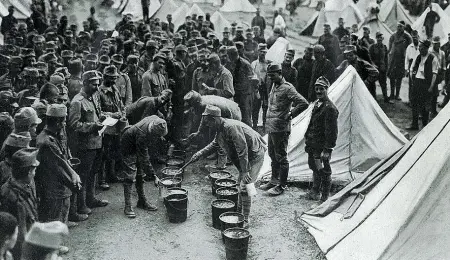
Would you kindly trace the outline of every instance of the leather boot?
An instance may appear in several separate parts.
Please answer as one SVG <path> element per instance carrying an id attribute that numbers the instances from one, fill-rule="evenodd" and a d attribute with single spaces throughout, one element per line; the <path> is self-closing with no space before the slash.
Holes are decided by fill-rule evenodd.
<path id="1" fill-rule="evenodd" d="M 144 188 L 144 184 L 143 177 L 141 176 L 137 176 L 136 181 L 136 187 L 138 195 L 137 209 L 138 208 L 140 208 L 149 211 L 156 211 L 157 209 L 157 207 L 148 202 L 146 198 Z"/>
<path id="2" fill-rule="evenodd" d="M 91 214 L 92 212 L 92 210 L 86 206 L 86 187 L 82 186 L 77 195 L 77 204 L 78 202 L 77 208 L 77 212 L 80 214 Z"/>
<path id="3" fill-rule="evenodd" d="M 124 214 L 129 218 L 135 218 L 136 216 L 136 215 L 132 207 L 131 200 L 132 184 L 130 183 L 125 183 L 123 184 L 124 190 L 124 197 L 125 201 Z"/>
<path id="4" fill-rule="evenodd" d="M 88 219 L 88 215 L 86 214 L 79 214 L 77 210 L 77 194 L 73 194 L 70 198 L 70 204 L 68 220 L 72 222 L 79 222 Z"/>
<path id="5" fill-rule="evenodd" d="M 310 200 L 319 200 L 320 187 L 322 179 L 319 172 L 318 171 L 314 171 L 313 174 L 313 182 L 311 190 L 308 193 L 306 197 Z"/>
<path id="6" fill-rule="evenodd" d="M 330 193 L 331 187 L 331 174 L 327 173 L 322 173 L 321 190 L 321 196 L 320 200 L 321 202 L 325 202 L 328 198 Z"/>

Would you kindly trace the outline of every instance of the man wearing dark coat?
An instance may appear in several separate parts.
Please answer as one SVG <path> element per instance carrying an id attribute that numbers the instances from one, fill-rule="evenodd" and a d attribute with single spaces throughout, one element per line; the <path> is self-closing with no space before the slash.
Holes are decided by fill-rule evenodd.
<path id="1" fill-rule="evenodd" d="M 325 51 L 324 47 L 320 45 L 316 45 L 314 48 L 314 55 L 315 59 L 312 64 L 312 69 L 310 82 L 308 90 L 308 94 L 307 99 L 310 103 L 316 100 L 316 94 L 314 85 L 318 78 L 324 76 L 331 84 L 335 79 L 335 69 L 333 64 L 325 56 Z"/>

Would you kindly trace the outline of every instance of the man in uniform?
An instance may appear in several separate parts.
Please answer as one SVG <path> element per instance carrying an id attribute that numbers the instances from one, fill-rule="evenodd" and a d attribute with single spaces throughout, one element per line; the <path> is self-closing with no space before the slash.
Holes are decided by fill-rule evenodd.
<path id="1" fill-rule="evenodd" d="M 266 128 L 268 132 L 268 147 L 269 153 L 272 163 L 272 176 L 270 182 L 260 186 L 260 189 L 267 190 L 270 195 L 276 196 L 282 194 L 286 187 L 289 170 L 289 163 L 287 157 L 287 147 L 291 129 L 291 120 L 302 112 L 307 109 L 308 103 L 305 98 L 300 95 L 295 89 L 293 85 L 289 83 L 283 78 L 281 64 L 271 64 L 268 68 L 267 72 L 270 79 L 273 84 L 269 96 L 269 101 Z M 295 108 L 291 111 L 292 105 Z"/>
<path id="2" fill-rule="evenodd" d="M 297 91 L 298 92 L 303 96 L 307 98 L 308 96 L 308 91 L 311 79 L 312 74 L 313 62 L 313 54 L 314 52 L 312 47 L 307 47 L 306 46 L 304 55 L 302 58 L 298 58 L 293 64 L 294 68 L 296 68 L 298 72 L 297 82 L 295 86 Z"/>
<path id="3" fill-rule="evenodd" d="M 155 42 L 154 40 L 150 40 L 146 42 L 145 49 L 145 53 L 140 57 L 138 66 L 145 70 L 146 72 L 149 68 L 150 70 L 150 64 L 152 63 L 154 55 L 155 55 L 158 50 L 158 47 L 157 42 Z"/>
<path id="4" fill-rule="evenodd" d="M 72 190 L 78 190 L 82 184 L 79 176 L 73 169 L 69 161 L 70 156 L 67 144 L 67 137 L 64 130 L 67 113 L 67 106 L 60 104 L 52 104 L 47 107 L 46 116 L 46 125 L 44 129 L 37 138 L 37 146 L 39 150 L 37 157 L 41 163 L 37 169 L 36 179 L 42 192 L 41 197 L 41 205 L 39 213 L 41 221 L 47 222 L 54 221 L 60 221 L 67 224 L 70 205 L 70 198 L 72 194 Z"/>
<path id="5" fill-rule="evenodd" d="M 257 178 L 264 161 L 264 156 L 266 149 L 266 144 L 262 137 L 254 130 L 249 126 L 240 121 L 232 119 L 228 119 L 221 117 L 221 111 L 218 107 L 207 105 L 202 115 L 204 123 L 208 128 L 216 129 L 217 133 L 213 141 L 204 148 L 193 155 L 191 160 L 195 161 L 210 154 L 220 148 L 224 149 L 228 157 L 237 168 L 239 172 L 238 183 L 239 181 L 239 196 L 237 208 L 237 212 L 244 214 L 244 227 L 248 228 L 249 222 L 249 218 L 251 207 L 251 198 L 247 191 L 248 184 L 254 184 Z"/>
<path id="6" fill-rule="evenodd" d="M 344 24 L 344 20 L 341 16 L 338 20 L 338 28 L 337 28 L 333 31 L 333 35 L 335 35 L 340 41 L 342 37 L 346 35 L 350 35 L 350 33 L 346 28 L 345 30 Z"/>
<path id="7" fill-rule="evenodd" d="M 388 56 L 388 51 L 386 45 L 383 44 L 383 40 L 384 38 L 382 32 L 376 32 L 376 38 L 377 42 L 369 47 L 369 51 L 371 58 L 373 62 L 377 67 L 379 72 L 379 76 L 378 80 L 380 84 L 385 102 L 390 103 L 394 103 L 389 98 L 387 94 L 387 77 L 386 72 L 387 74 Z M 376 85 L 371 85 L 369 90 L 374 98 L 376 98 Z"/>
<path id="8" fill-rule="evenodd" d="M 228 27 L 224 27 L 222 34 L 223 32 L 223 38 L 221 44 L 224 46 L 234 46 L 234 42 L 231 40 L 230 39 L 230 31 Z"/>
<path id="9" fill-rule="evenodd" d="M 124 184 L 123 182 L 125 203 L 124 214 L 130 218 L 135 218 L 136 215 L 131 205 L 131 195 L 133 182 L 135 182 L 138 198 L 137 207 L 149 211 L 153 211 L 158 210 L 156 206 L 148 202 L 145 195 L 144 184 L 144 177 L 147 175 L 155 175 L 154 170 L 150 161 L 148 149 L 149 145 L 167 134 L 167 122 L 155 115 L 153 115 L 143 119 L 136 124 L 130 127 L 124 131 L 121 137 L 121 145 L 120 147 L 123 159 L 123 172 Z"/>
<path id="10" fill-rule="evenodd" d="M 202 94 L 209 95 L 215 95 L 231 99 L 235 94 L 233 83 L 233 77 L 230 71 L 222 65 L 220 58 L 217 54 L 212 54 L 208 57 L 209 67 L 210 72 L 214 80 L 213 86 L 207 86 L 203 85 L 203 89 Z"/>
<path id="11" fill-rule="evenodd" d="M 252 27 L 257 26 L 259 27 L 261 32 L 264 32 L 266 27 L 266 23 L 264 17 L 263 18 L 260 14 L 260 8 L 258 7 L 256 11 L 256 15 L 252 20 L 251 25 Z M 260 36 L 255 34 L 255 37 Z"/>
<path id="12" fill-rule="evenodd" d="M 115 85 L 118 91 L 120 99 L 124 106 L 129 106 L 132 102 L 132 92 L 131 81 L 127 74 L 121 71 L 121 69 L 123 65 L 123 56 L 119 54 L 116 54 L 112 56 L 111 60 L 111 64 L 115 66 L 119 75 L 116 80 Z M 132 56 L 132 60 L 133 58 L 138 56 L 133 55 L 129 55 L 128 57 Z"/>
<path id="13" fill-rule="evenodd" d="M 282 63 L 282 74 L 285 80 L 295 86 L 296 85 L 298 73 L 296 69 L 292 66 L 292 62 L 295 55 L 295 50 L 293 49 L 288 49 L 285 54 L 284 60 Z"/>
<path id="14" fill-rule="evenodd" d="M 132 102 L 134 102 L 140 98 L 142 90 L 142 78 L 144 73 L 145 73 L 144 69 L 138 66 L 139 59 L 138 56 L 133 55 L 129 55 L 127 59 L 127 66 L 123 72 L 129 78 L 131 87 Z M 127 106 L 131 105 L 130 103 L 126 102 L 127 93 L 126 89 L 121 89 L 126 91 L 124 93 L 120 92 L 121 94 L 122 102 L 124 102 L 124 105 Z M 124 79 L 126 79 L 125 76 Z"/>
<path id="15" fill-rule="evenodd" d="M 258 122 L 259 118 L 259 112 L 262 106 L 263 112 L 263 126 L 265 129 L 267 108 L 269 85 L 270 84 L 267 80 L 267 68 L 269 64 L 265 58 L 267 51 L 267 44 L 258 44 L 258 59 L 252 62 L 251 64 L 253 71 L 256 76 L 258 80 L 258 88 L 254 96 L 252 112 L 253 129 L 257 129 Z"/>
<path id="16" fill-rule="evenodd" d="M 305 134 L 305 150 L 308 154 L 308 164 L 313 173 L 313 185 L 311 190 L 308 194 L 308 197 L 313 200 L 317 200 L 320 192 L 321 194 L 320 201 L 323 202 L 327 200 L 330 192 L 331 184 L 331 169 L 330 164 L 331 154 L 336 144 L 338 133 L 338 118 L 339 112 L 333 103 L 329 99 L 327 93 L 330 83 L 326 78 L 320 76 L 315 83 L 315 88 L 317 99 L 313 109 L 311 119 Z"/>
<path id="17" fill-rule="evenodd" d="M 147 97 L 145 96 L 140 98 L 135 102 L 130 105 L 126 110 L 126 117 L 130 125 L 134 125 L 144 118 L 152 115 L 156 115 L 161 118 L 167 119 L 169 114 L 166 105 L 169 104 L 172 96 L 172 91 L 169 89 L 167 89 L 162 91 L 161 95 L 157 97 Z"/>
<path id="18" fill-rule="evenodd" d="M 258 48 L 258 44 L 253 38 L 253 33 L 251 29 L 248 29 L 246 32 L 246 39 L 244 42 L 244 54 L 249 60 L 251 62 L 257 59 Z"/>
<path id="19" fill-rule="evenodd" d="M 81 163 L 78 168 L 79 174 L 83 184 L 78 195 L 78 213 L 85 214 L 91 213 L 90 208 L 99 207 L 103 207 L 108 205 L 108 201 L 95 198 L 95 186 L 96 175 L 101 165 L 102 152 L 102 136 L 100 136 L 98 131 L 103 128 L 100 118 L 103 118 L 101 111 L 99 95 L 97 91 L 100 85 L 101 75 L 96 71 L 87 71 L 82 75 L 83 83 L 83 87 L 80 92 L 71 100 L 68 125 L 77 146 L 71 147 L 76 157 L 80 159 Z"/>
<path id="20" fill-rule="evenodd" d="M 154 57 L 152 65 L 149 68 L 142 76 L 142 89 L 141 96 L 159 96 L 164 89 L 168 89 L 168 83 L 166 77 L 162 74 L 167 59 L 166 55 L 162 53 L 157 53 Z"/>
<path id="21" fill-rule="evenodd" d="M 236 35 L 233 39 L 233 42 L 243 42 L 245 41 L 245 37 L 243 35 L 244 32 L 243 27 L 239 26 L 238 26 L 236 30 Z"/>
<path id="22" fill-rule="evenodd" d="M 82 61 L 79 59 L 74 59 L 70 61 L 69 62 L 69 66 L 68 68 L 71 75 L 68 81 L 67 87 L 69 92 L 68 93 L 70 101 L 75 95 L 79 93 L 82 88 L 83 85 L 81 77 L 83 68 L 82 67 Z"/>
<path id="23" fill-rule="evenodd" d="M 193 73 L 192 80 L 192 85 L 191 89 L 200 93 L 201 94 L 206 94 L 205 91 L 203 84 L 205 84 L 208 86 L 213 86 L 214 84 L 214 79 L 212 74 L 210 71 L 210 69 L 207 58 L 207 52 L 202 50 L 199 54 L 198 60 L 199 66 Z"/>
<path id="24" fill-rule="evenodd" d="M 315 82 L 319 77 L 323 76 L 329 80 L 329 82 L 334 82 L 335 78 L 335 71 L 334 66 L 332 62 L 326 58 L 325 53 L 325 48 L 321 45 L 315 45 L 314 48 L 314 57 L 315 59 L 312 64 L 312 69 L 309 88 L 308 89 L 308 94 L 307 98 L 310 103 L 316 100 L 316 98 L 314 86 Z"/>
<path id="25" fill-rule="evenodd" d="M 318 44 L 322 45 L 325 49 L 325 54 L 326 58 L 332 62 L 336 67 L 337 65 L 337 58 L 339 54 L 339 40 L 335 35 L 331 34 L 331 27 L 329 24 L 325 24 L 324 27 L 324 34 L 319 37 Z"/>

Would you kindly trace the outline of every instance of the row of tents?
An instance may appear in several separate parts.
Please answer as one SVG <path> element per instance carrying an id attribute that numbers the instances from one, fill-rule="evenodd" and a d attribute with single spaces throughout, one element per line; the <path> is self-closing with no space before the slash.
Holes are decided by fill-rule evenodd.
<path id="1" fill-rule="evenodd" d="M 448 148 L 450 144 L 450 107 L 446 106 L 435 119 L 411 140 L 407 141 L 397 128 L 392 124 L 368 91 L 355 69 L 350 66 L 328 90 L 330 99 L 334 102 L 339 110 L 339 134 L 337 144 L 332 156 L 333 181 L 352 182 L 321 205 L 301 214 L 300 220 L 313 236 L 321 250 L 325 253 L 328 260 L 429 259 L 450 259 L 450 252 L 448 248 L 450 241 L 450 219 L 448 215 L 450 208 L 450 152 Z M 288 149 L 288 156 L 290 164 L 290 177 L 299 180 L 311 180 L 311 174 L 307 164 L 307 156 L 304 151 L 304 134 L 308 125 L 314 103 L 309 108 L 293 120 Z M 259 178 L 264 178 L 270 176 L 270 158 L 266 159 Z"/>

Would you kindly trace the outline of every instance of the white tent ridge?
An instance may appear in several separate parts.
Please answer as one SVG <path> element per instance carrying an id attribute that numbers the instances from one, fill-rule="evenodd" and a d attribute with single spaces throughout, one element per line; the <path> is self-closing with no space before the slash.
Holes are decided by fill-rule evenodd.
<path id="1" fill-rule="evenodd" d="M 330 100 L 335 104 L 339 111 L 338 126 L 339 131 L 336 146 L 333 151 L 331 158 L 332 178 L 335 183 L 346 184 L 354 179 L 367 169 L 401 147 L 407 140 L 393 124 L 370 94 L 365 85 L 353 67 L 349 66 L 335 82 L 329 88 L 328 93 Z M 308 127 L 314 103 L 308 109 L 293 120 L 290 137 L 287 150 L 290 167 L 289 180 L 303 182 L 312 180 L 312 173 L 308 165 L 308 156 L 305 150 L 305 144 L 304 135 Z M 266 152 L 264 163 L 259 175 L 260 178 L 270 178 L 271 173 L 270 158 Z"/>
<path id="2" fill-rule="evenodd" d="M 450 32 L 450 18 L 438 4 L 434 3 L 432 5 L 433 12 L 434 10 L 440 17 L 440 21 L 434 25 L 433 37 L 434 36 L 440 36 L 441 40 L 441 44 L 443 44 L 447 41 L 448 37 L 448 35 Z M 417 30 L 421 39 L 425 39 L 427 38 L 424 25 L 425 18 L 430 9 L 428 6 L 427 8 L 417 20 L 412 25 L 412 29 Z"/>
<path id="3" fill-rule="evenodd" d="M 379 16 L 380 20 L 386 24 L 391 30 L 395 32 L 399 21 L 403 21 L 407 24 L 413 25 L 414 19 L 398 0 L 386 0 L 381 2 L 380 7 L 380 11 Z"/>
<path id="4" fill-rule="evenodd" d="M 219 39 L 222 39 L 223 38 L 223 34 L 222 33 L 225 27 L 231 28 L 231 24 L 218 10 L 211 15 L 210 20 L 214 25 L 214 29 L 215 33 Z"/>
<path id="5" fill-rule="evenodd" d="M 448 248 L 450 241 L 450 219 L 448 215 L 450 208 L 450 195 L 448 191 L 450 184 L 450 152 L 448 148 L 450 144 L 450 107 L 446 106 L 425 128 L 401 149 L 395 153 L 389 158 L 379 163 L 320 206 L 303 214 L 301 218 L 308 230 L 315 238 L 321 250 L 326 253 L 327 260 L 357 260 L 362 259 L 369 260 L 388 259 L 392 260 L 415 259 L 450 259 L 450 252 Z"/>
<path id="6" fill-rule="evenodd" d="M 153 18 L 158 18 L 162 21 L 166 21 L 166 18 L 168 14 L 173 14 L 173 13 L 179 6 L 172 0 L 163 0 L 159 9 L 153 14 Z"/>
<path id="7" fill-rule="evenodd" d="M 172 21 L 176 30 L 177 30 L 179 26 L 183 24 L 185 21 L 186 14 L 189 10 L 189 8 L 187 4 L 185 2 L 174 11 L 172 15 L 173 21 Z"/>
<path id="8" fill-rule="evenodd" d="M 362 27 L 366 26 L 369 27 L 370 31 L 370 35 L 372 39 L 376 39 L 376 34 L 378 31 L 382 33 L 384 37 L 383 43 L 387 46 L 388 46 L 390 37 L 393 33 L 385 23 L 381 22 L 378 18 L 379 17 L 377 17 L 370 19 L 365 19 L 367 20 L 359 25 L 358 36 L 361 37 L 363 36 L 363 31 Z"/>
<path id="9" fill-rule="evenodd" d="M 223 6 L 219 9 L 222 12 L 245 12 L 252 13 L 256 12 L 256 8 L 247 0 L 225 0 L 225 2 Z"/>
<path id="10" fill-rule="evenodd" d="M 185 15 L 186 16 L 192 16 L 192 14 L 197 14 L 197 18 L 199 16 L 201 16 L 205 17 L 205 13 L 204 12 L 197 4 L 193 4 L 193 5 Z"/>

